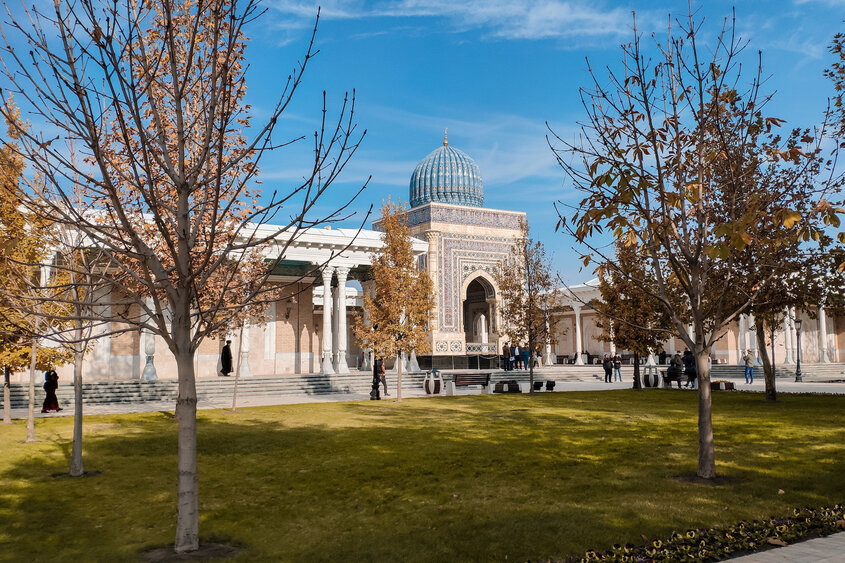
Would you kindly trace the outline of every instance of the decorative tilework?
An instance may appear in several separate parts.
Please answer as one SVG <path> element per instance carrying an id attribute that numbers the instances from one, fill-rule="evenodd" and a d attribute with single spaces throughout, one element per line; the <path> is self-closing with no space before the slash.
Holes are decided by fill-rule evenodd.
<path id="1" fill-rule="evenodd" d="M 415 168 L 410 181 L 410 207 L 416 207 L 433 201 L 460 205 L 479 206 L 483 205 L 483 182 L 480 171 L 474 160 L 460 150 L 444 144 L 427 155 Z"/>
<path id="2" fill-rule="evenodd" d="M 463 351 L 463 343 L 459 341 L 452 341 L 451 344 L 450 351 L 453 352 L 457 352 L 459 353 Z"/>
<path id="3" fill-rule="evenodd" d="M 467 343 L 466 350 L 468 354 L 484 354 L 497 353 L 498 349 L 496 343 Z"/>
<path id="4" fill-rule="evenodd" d="M 409 227 L 428 222 L 439 222 L 497 228 L 519 230 L 519 218 L 524 215 L 507 212 L 504 213 L 498 210 L 468 207 L 441 206 L 436 204 L 432 204 L 412 209 L 408 212 L 407 218 Z"/>
<path id="5" fill-rule="evenodd" d="M 507 238 L 452 234 L 443 233 L 440 238 L 438 257 L 439 319 L 439 327 L 441 331 L 457 331 L 461 328 L 459 320 L 462 313 L 462 302 L 461 287 L 465 281 L 483 271 L 492 275 L 500 263 L 510 252 L 514 240 Z M 495 291 L 484 284 L 488 292 L 487 298 L 495 298 Z M 493 295 L 489 295 L 492 290 Z"/>
<path id="6" fill-rule="evenodd" d="M 448 352 L 448 342 L 446 341 L 436 341 L 435 346 L 435 350 L 438 352 Z"/>

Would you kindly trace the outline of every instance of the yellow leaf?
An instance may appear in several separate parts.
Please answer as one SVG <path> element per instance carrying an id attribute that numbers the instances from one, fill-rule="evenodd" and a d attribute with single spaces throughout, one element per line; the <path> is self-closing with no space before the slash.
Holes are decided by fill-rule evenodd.
<path id="1" fill-rule="evenodd" d="M 801 220 L 801 214 L 796 211 L 789 211 L 784 214 L 783 223 L 784 227 L 788 228 L 792 228 L 795 224 Z"/>

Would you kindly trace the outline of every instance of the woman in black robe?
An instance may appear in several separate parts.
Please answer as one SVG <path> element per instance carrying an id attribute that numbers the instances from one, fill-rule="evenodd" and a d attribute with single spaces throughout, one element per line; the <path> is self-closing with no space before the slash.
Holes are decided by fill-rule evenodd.
<path id="1" fill-rule="evenodd" d="M 45 380 L 44 387 L 46 394 L 42 407 L 42 413 L 46 413 L 52 411 L 61 411 L 62 409 L 59 405 L 56 393 L 58 385 L 58 375 L 54 370 L 48 369 L 45 373 Z"/>

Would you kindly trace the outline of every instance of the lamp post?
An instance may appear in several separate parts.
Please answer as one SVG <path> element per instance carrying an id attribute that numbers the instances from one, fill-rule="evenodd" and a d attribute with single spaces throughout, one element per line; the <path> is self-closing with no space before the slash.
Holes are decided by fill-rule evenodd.
<path id="1" fill-rule="evenodd" d="M 796 328 L 797 342 L 796 372 L 795 373 L 795 382 L 803 382 L 800 362 L 801 358 L 801 333 L 802 319 L 795 319 L 794 323 Z"/>

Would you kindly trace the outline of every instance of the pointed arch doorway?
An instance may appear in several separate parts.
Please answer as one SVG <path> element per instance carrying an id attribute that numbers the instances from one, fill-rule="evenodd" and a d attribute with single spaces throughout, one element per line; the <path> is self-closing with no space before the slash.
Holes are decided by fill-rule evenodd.
<path id="1" fill-rule="evenodd" d="M 495 350 L 497 340 L 496 301 L 496 292 L 492 282 L 483 276 L 479 275 L 470 281 L 465 290 L 462 303 L 463 315 L 463 325 L 468 353 L 473 348 L 486 351 L 488 347 Z"/>

